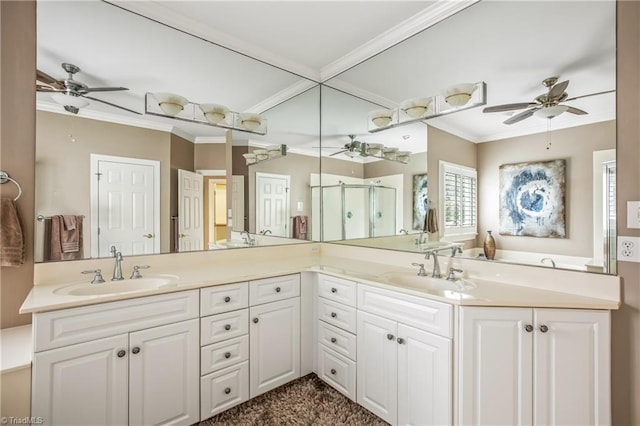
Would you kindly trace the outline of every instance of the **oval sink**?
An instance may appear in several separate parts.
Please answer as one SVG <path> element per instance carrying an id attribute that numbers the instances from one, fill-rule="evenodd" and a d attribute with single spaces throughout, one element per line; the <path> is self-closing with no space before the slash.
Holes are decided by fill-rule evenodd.
<path id="1" fill-rule="evenodd" d="M 134 279 L 128 279 L 121 281 L 109 281 L 99 284 L 92 284 L 84 282 L 73 284 L 54 290 L 54 294 L 77 296 L 106 295 L 110 294 L 127 293 L 173 287 L 177 286 L 178 275 L 163 274 Z"/>
<path id="2" fill-rule="evenodd" d="M 476 287 L 476 285 L 467 280 L 462 280 L 450 281 L 443 279 L 438 279 L 426 276 L 419 276 L 415 274 L 403 273 L 388 273 L 382 275 L 388 282 L 405 287 L 423 290 L 445 297 L 458 300 L 463 300 L 476 299 L 473 295 L 466 293 L 466 290 Z"/>

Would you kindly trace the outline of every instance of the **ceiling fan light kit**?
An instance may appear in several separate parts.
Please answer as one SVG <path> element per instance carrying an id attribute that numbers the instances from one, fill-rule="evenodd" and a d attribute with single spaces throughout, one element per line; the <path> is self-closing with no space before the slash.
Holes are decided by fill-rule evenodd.
<path id="1" fill-rule="evenodd" d="M 475 83 L 462 83 L 450 87 L 438 95 L 408 99 L 401 102 L 399 107 L 392 110 L 392 118 L 386 125 L 382 126 L 377 125 L 373 120 L 374 112 L 369 113 L 369 122 L 368 132 L 373 133 L 395 127 L 429 119 L 484 105 L 486 105 L 486 83 L 482 81 Z"/>
<path id="2" fill-rule="evenodd" d="M 210 103 L 200 104 L 194 103 L 181 96 L 168 93 L 151 93 L 147 92 L 145 95 L 145 114 L 152 115 L 222 128 L 241 131 L 261 135 L 266 135 L 267 129 L 267 120 L 259 114 L 253 113 L 240 113 L 229 110 L 226 106 Z M 172 103 L 179 105 L 168 105 Z"/>
<path id="3" fill-rule="evenodd" d="M 80 108 L 88 106 L 89 102 L 85 99 L 81 97 L 61 92 L 51 93 L 51 98 L 57 103 L 64 106 L 68 106 L 76 108 Z"/>
<path id="4" fill-rule="evenodd" d="M 550 119 L 554 118 L 568 110 L 568 106 L 564 105 L 555 105 L 541 108 L 536 110 L 533 115 L 541 118 Z"/>

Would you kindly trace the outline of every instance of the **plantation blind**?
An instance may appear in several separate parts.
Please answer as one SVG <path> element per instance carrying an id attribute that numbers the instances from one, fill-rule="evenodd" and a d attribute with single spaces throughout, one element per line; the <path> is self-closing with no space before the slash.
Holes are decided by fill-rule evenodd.
<path id="1" fill-rule="evenodd" d="M 470 238 L 473 238 L 477 232 L 477 174 L 475 169 L 470 168 L 450 163 L 441 162 L 441 194 L 442 194 L 444 233 L 445 236 L 462 236 L 468 234 Z"/>

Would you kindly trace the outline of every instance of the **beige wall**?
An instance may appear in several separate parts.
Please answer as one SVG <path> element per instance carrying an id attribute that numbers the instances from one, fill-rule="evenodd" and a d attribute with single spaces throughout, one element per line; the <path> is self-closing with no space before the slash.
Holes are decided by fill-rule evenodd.
<path id="1" fill-rule="evenodd" d="M 2 108 L 0 112 L 0 146 L 1 150 L 0 167 L 19 180 L 25 193 L 18 204 L 26 227 L 27 254 L 32 253 L 33 222 L 35 122 L 35 109 L 33 82 L 35 78 L 35 8 L 33 2 L 22 1 L 18 2 L 2 1 L 0 5 L 0 39 L 1 53 L 0 86 Z M 626 200 L 640 200 L 640 95 L 640 2 L 618 1 L 618 11 L 617 134 L 618 209 L 619 213 L 618 230 L 619 235 L 640 236 L 640 230 L 626 228 Z M 612 314 L 612 383 L 613 425 L 640 425 L 640 274 L 640 263 L 618 262 L 618 272 L 623 282 L 623 307 Z M 26 264 L 18 268 L 1 268 L 1 284 L 2 328 L 9 327 L 30 322 L 30 316 L 19 316 L 17 311 L 33 283 L 33 259 L 29 256 Z M 2 192 L 11 190 L 2 185 Z"/>
<path id="2" fill-rule="evenodd" d="M 352 161 L 345 160 L 335 157 L 322 156 L 320 160 L 320 169 L 323 174 L 328 174 L 346 176 L 350 176 L 356 178 L 364 178 L 364 164 Z"/>
<path id="3" fill-rule="evenodd" d="M 481 247 L 487 230 L 492 230 L 499 249 L 533 252 L 545 252 L 563 255 L 593 257 L 593 151 L 616 148 L 616 127 L 615 120 L 588 125 L 553 131 L 549 135 L 542 133 L 478 144 L 477 149 L 478 191 L 479 197 L 478 215 L 479 221 L 477 247 Z M 499 167 L 504 164 L 550 160 L 563 159 L 567 160 L 566 177 L 565 211 L 566 217 L 566 238 L 542 238 L 519 236 L 498 235 L 499 223 Z M 551 146 L 547 145 L 550 136 Z"/>
<path id="4" fill-rule="evenodd" d="M 37 111 L 36 116 L 36 175 L 37 185 L 35 189 L 36 197 L 35 212 L 47 216 L 58 214 L 69 214 L 84 215 L 86 219 L 91 217 L 90 190 L 92 176 L 90 174 L 90 154 L 98 154 L 160 161 L 161 188 L 168 188 L 170 180 L 169 168 L 170 162 L 170 133 L 83 118 L 66 114 Z M 167 252 L 169 247 L 169 213 L 170 197 L 168 191 L 161 191 L 160 199 L 161 225 L 161 252 Z M 37 239 L 36 254 L 36 261 L 42 261 L 42 235 L 45 225 L 39 222 L 35 230 Z M 88 219 L 85 223 L 84 246 L 84 257 L 89 259 L 91 251 L 91 238 Z"/>
<path id="5" fill-rule="evenodd" d="M 195 170 L 226 170 L 225 151 L 225 143 L 207 143 L 205 144 L 194 144 L 195 154 Z"/>

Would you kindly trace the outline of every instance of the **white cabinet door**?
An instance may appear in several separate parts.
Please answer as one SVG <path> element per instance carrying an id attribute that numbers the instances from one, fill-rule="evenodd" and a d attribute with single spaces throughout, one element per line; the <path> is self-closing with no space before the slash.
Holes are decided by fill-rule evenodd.
<path id="1" fill-rule="evenodd" d="M 411 327 L 398 323 L 397 348 L 398 352 L 398 425 L 443 425 L 452 424 L 452 393 L 451 340 Z"/>
<path id="2" fill-rule="evenodd" d="M 198 319 L 177 323 L 136 332 L 129 334 L 130 362 L 130 390 L 129 425 L 156 425 L 160 424 L 183 425 L 190 425 L 199 421 L 200 417 L 199 406 L 199 340 Z"/>
<path id="3" fill-rule="evenodd" d="M 517 425 L 532 425 L 532 373 L 533 333 L 526 329 L 526 325 L 532 325 L 532 309 L 516 308 L 483 308 L 461 307 L 460 312 L 460 328 L 459 399 L 459 424 L 488 425 L 506 424 Z"/>
<path id="4" fill-rule="evenodd" d="M 300 373 L 300 298 L 294 298 L 276 302 L 250 307 L 250 398 L 254 397 L 299 377 Z"/>
<path id="5" fill-rule="evenodd" d="M 357 383 L 356 390 L 358 403 L 389 423 L 395 424 L 397 417 L 397 345 L 396 340 L 397 322 L 363 312 L 357 311 Z"/>
<path id="6" fill-rule="evenodd" d="M 35 354 L 33 363 L 32 406 L 32 416 L 41 417 L 47 425 L 87 425 L 91 424 L 110 425 L 128 424 L 128 360 L 130 355 L 127 349 L 127 334 L 116 336 L 37 353 Z"/>
<path id="7" fill-rule="evenodd" d="M 610 315 L 607 311 L 535 309 L 534 312 L 535 336 L 534 377 L 534 424 L 539 425 L 605 425 L 611 423 L 610 402 Z"/>

